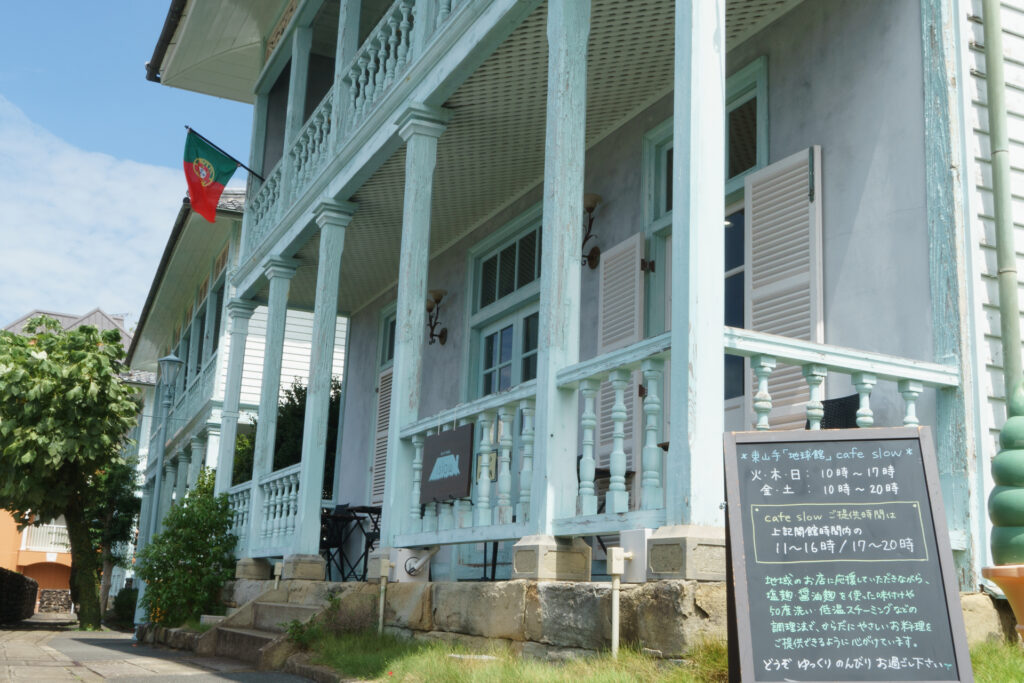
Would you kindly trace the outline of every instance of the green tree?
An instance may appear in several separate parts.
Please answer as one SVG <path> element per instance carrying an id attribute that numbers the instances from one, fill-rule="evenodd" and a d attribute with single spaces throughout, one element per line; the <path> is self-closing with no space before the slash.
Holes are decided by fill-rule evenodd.
<path id="1" fill-rule="evenodd" d="M 105 611 L 111 586 L 112 569 L 116 566 L 126 567 L 130 559 L 127 551 L 132 540 L 141 505 L 136 457 L 132 456 L 123 460 L 116 460 L 96 474 L 96 494 L 87 504 L 87 514 L 94 546 L 99 550 L 102 569 L 100 588 L 100 608 Z"/>
<path id="2" fill-rule="evenodd" d="M 235 568 L 234 549 L 238 539 L 231 533 L 232 515 L 226 494 L 214 496 L 215 475 L 212 470 L 204 469 L 182 503 L 173 505 L 164 518 L 164 530 L 153 537 L 138 556 L 137 575 L 146 582 L 142 603 L 150 621 L 164 625 L 177 626 L 217 609 L 220 592 L 225 582 L 233 577 Z"/>
<path id="3" fill-rule="evenodd" d="M 91 325 L 64 331 L 56 320 L 42 316 L 28 320 L 24 335 L 0 331 L 0 507 L 10 510 L 17 519 L 34 519 L 41 522 L 63 515 L 67 524 L 74 570 L 72 579 L 80 606 L 79 619 L 83 628 L 99 628 L 100 608 L 97 586 L 98 552 L 90 533 L 89 502 L 94 499 L 103 470 L 120 461 L 124 437 L 135 424 L 136 406 L 133 388 L 121 381 L 118 375 L 123 369 L 124 351 L 118 330 L 100 332 Z"/>

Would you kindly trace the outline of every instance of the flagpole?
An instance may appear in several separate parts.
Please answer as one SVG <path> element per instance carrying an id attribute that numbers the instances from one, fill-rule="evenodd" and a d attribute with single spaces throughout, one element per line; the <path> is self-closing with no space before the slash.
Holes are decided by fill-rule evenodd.
<path id="1" fill-rule="evenodd" d="M 265 182 L 265 178 L 241 162 L 236 158 L 221 148 L 210 140 L 187 125 L 185 125 L 186 130 L 194 134 L 221 153 L 237 163 L 237 165 L 256 177 L 261 181 Z"/>

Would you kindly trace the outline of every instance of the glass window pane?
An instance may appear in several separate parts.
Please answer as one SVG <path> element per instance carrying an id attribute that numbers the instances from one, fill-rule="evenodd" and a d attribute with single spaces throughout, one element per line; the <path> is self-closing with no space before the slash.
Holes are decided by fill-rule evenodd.
<path id="1" fill-rule="evenodd" d="M 501 337 L 500 342 L 500 357 L 498 361 L 500 363 L 509 363 L 512 359 L 513 328 L 511 325 L 503 329 L 500 332 Z"/>
<path id="2" fill-rule="evenodd" d="M 481 269 L 480 302 L 480 307 L 483 308 L 496 300 L 496 291 L 497 271 L 498 257 L 494 256 L 483 262 Z"/>
<path id="3" fill-rule="evenodd" d="M 740 356 L 725 355 L 724 371 L 725 399 L 733 398 L 744 395 L 744 359 Z"/>
<path id="4" fill-rule="evenodd" d="M 483 395 L 487 395 L 493 392 L 493 373 L 485 373 L 483 377 Z"/>
<path id="5" fill-rule="evenodd" d="M 523 345 L 523 353 L 537 349 L 538 343 L 539 319 L 539 313 L 534 313 L 524 318 Z"/>
<path id="6" fill-rule="evenodd" d="M 667 212 L 672 210 L 673 197 L 672 192 L 673 187 L 672 180 L 673 158 L 673 149 L 671 148 L 665 152 L 665 165 L 663 171 L 663 177 L 665 201 L 665 211 Z"/>
<path id="7" fill-rule="evenodd" d="M 536 249 L 537 253 L 535 267 L 535 277 L 540 279 L 541 273 L 542 251 L 542 226 L 536 230 L 537 237 L 536 240 Z"/>
<path id="8" fill-rule="evenodd" d="M 218 348 L 220 333 L 221 335 L 222 316 L 224 301 L 224 293 L 225 287 L 222 283 L 216 291 L 214 298 L 215 312 L 214 330 L 213 331 L 211 353 Z"/>
<path id="9" fill-rule="evenodd" d="M 205 339 L 205 323 L 206 313 L 205 306 L 198 311 L 196 320 L 197 332 L 195 338 L 197 346 L 196 353 L 196 364 L 194 369 L 194 373 L 197 377 L 199 372 L 205 361 L 204 353 Z"/>
<path id="10" fill-rule="evenodd" d="M 735 327 L 743 327 L 744 323 L 744 273 L 740 272 L 725 279 L 725 306 L 724 317 L 725 325 Z"/>
<path id="11" fill-rule="evenodd" d="M 537 232 L 532 232 L 519 240 L 518 247 L 517 281 L 516 288 L 522 287 L 535 279 L 536 271 L 537 241 Z"/>
<path id="12" fill-rule="evenodd" d="M 511 365 L 507 365 L 500 368 L 499 373 L 499 383 L 498 390 L 503 391 L 511 387 Z"/>
<path id="13" fill-rule="evenodd" d="M 728 167 L 728 177 L 732 178 L 755 166 L 757 159 L 757 99 L 754 97 L 731 111 L 728 116 L 728 148 L 729 152 Z"/>
<path id="14" fill-rule="evenodd" d="M 498 286 L 498 298 L 503 297 L 513 292 L 516 287 L 515 277 L 516 269 L 516 245 L 512 244 L 501 250 L 499 260 L 500 268 Z"/>
<path id="15" fill-rule="evenodd" d="M 495 352 L 495 342 L 497 333 L 486 336 L 485 341 L 483 359 L 484 367 L 485 369 L 494 367 L 496 365 Z"/>
<path id="16" fill-rule="evenodd" d="M 726 217 L 725 234 L 725 270 L 729 270 L 743 265 L 745 257 L 744 250 L 745 216 L 744 210 L 739 210 Z"/>
<path id="17" fill-rule="evenodd" d="M 532 354 L 523 358 L 522 363 L 522 381 L 528 381 L 536 378 L 537 372 L 537 353 L 532 353 Z"/>
<path id="18" fill-rule="evenodd" d="M 382 364 L 393 360 L 394 354 L 395 341 L 396 321 L 393 316 L 385 323 L 382 344 L 382 353 L 381 360 Z"/>

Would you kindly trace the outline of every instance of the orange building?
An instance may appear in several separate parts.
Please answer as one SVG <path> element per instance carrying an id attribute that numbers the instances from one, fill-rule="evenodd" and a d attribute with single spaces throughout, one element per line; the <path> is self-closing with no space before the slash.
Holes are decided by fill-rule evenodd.
<path id="1" fill-rule="evenodd" d="M 69 589 L 70 583 L 71 556 L 66 526 L 63 517 L 50 523 L 26 528 L 23 532 L 18 532 L 16 519 L 7 511 L 0 511 L 0 567 L 19 572 L 37 581 L 40 589 Z"/>

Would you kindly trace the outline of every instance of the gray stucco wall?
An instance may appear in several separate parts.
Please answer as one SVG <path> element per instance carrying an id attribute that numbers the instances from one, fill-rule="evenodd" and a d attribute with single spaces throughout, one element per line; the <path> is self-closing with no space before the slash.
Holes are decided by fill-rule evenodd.
<path id="1" fill-rule="evenodd" d="M 919 7 L 914 0 L 807 1 L 732 52 L 727 63 L 730 74 L 762 55 L 768 55 L 770 163 L 814 144 L 822 145 L 823 216 L 826 343 L 931 360 L 928 259 L 925 207 L 923 104 Z M 538 185 L 450 249 L 431 260 L 428 285 L 450 292 L 440 316 L 449 333 L 447 345 L 425 346 L 421 417 L 449 408 L 467 396 L 468 249 L 541 200 L 543 190 Z M 672 97 L 668 95 L 588 149 L 584 189 L 604 197 L 595 214 L 596 244 L 606 250 L 642 228 L 642 137 L 646 132 L 671 116 Z M 375 417 L 378 331 L 381 309 L 395 300 L 392 290 L 352 317 L 340 487 L 343 502 L 365 500 Z M 581 359 L 595 356 L 598 273 L 582 267 Z M 873 398 L 878 424 L 897 424 L 902 413 L 902 401 L 891 387 L 881 386 Z M 832 397 L 851 393 L 846 377 L 833 377 L 828 392 Z M 924 424 L 934 421 L 933 402 L 926 393 L 918 410 Z"/>
<path id="2" fill-rule="evenodd" d="M 925 200 L 921 24 L 919 3 L 914 0 L 848 0 L 840 2 L 805 2 L 729 54 L 728 70 L 734 71 L 761 55 L 768 55 L 770 159 L 776 161 L 816 143 L 822 146 L 823 216 L 826 342 L 931 361 L 930 317 Z"/>

